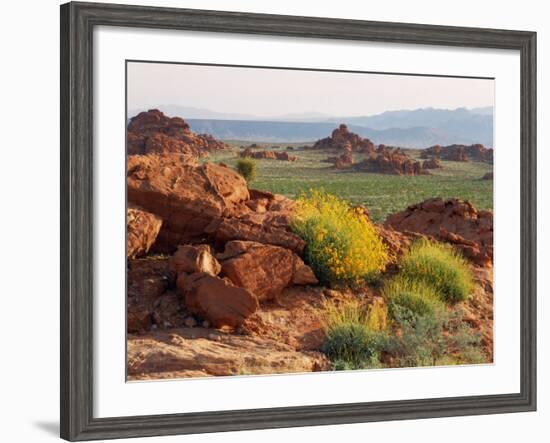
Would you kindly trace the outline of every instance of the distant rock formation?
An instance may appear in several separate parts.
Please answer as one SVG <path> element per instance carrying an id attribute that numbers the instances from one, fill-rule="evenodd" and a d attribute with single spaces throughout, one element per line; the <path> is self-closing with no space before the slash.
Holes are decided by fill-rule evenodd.
<path id="1" fill-rule="evenodd" d="M 291 161 L 293 162 L 297 160 L 297 157 L 290 155 L 286 152 L 282 152 L 259 150 L 253 150 L 253 147 L 256 147 L 258 145 L 251 145 L 243 150 L 240 154 L 240 157 L 246 158 L 244 157 L 259 159 L 267 159 L 287 161 Z"/>
<path id="2" fill-rule="evenodd" d="M 318 140 L 310 149 L 324 150 L 350 150 L 354 152 L 374 153 L 375 147 L 373 142 L 367 138 L 363 138 L 352 132 L 350 132 L 345 124 L 340 124 L 338 128 L 334 129 L 330 137 L 328 137 Z"/>
<path id="3" fill-rule="evenodd" d="M 493 164 L 493 156 L 494 150 L 490 148 L 485 148 L 482 144 L 466 145 L 452 144 L 454 145 L 445 146 L 435 145 L 423 151 L 421 155 L 422 158 L 427 159 L 434 157 L 438 159 L 452 161 L 459 161 L 463 162 L 472 161 L 479 161 Z"/>
<path id="4" fill-rule="evenodd" d="M 340 155 L 336 156 L 329 156 L 326 161 L 334 164 L 335 169 L 343 169 L 350 168 L 353 164 L 353 155 L 352 150 L 349 144 L 345 146 L 345 147 Z"/>
<path id="5" fill-rule="evenodd" d="M 390 147 L 380 144 L 375 153 L 356 165 L 356 168 L 363 171 L 399 175 L 428 175 L 429 172 L 420 161 L 415 161 L 408 156 L 400 147 Z"/>
<path id="6" fill-rule="evenodd" d="M 146 112 L 142 112 L 132 118 L 128 124 L 127 141 L 127 155 L 157 153 L 155 154 L 174 153 L 197 157 L 207 156 L 210 151 L 222 150 L 226 148 L 225 144 L 208 134 L 196 134 L 191 131 L 189 125 L 182 119 L 178 117 L 168 117 L 156 108 Z"/>
<path id="7" fill-rule="evenodd" d="M 423 169 L 438 169 L 442 168 L 441 162 L 437 158 L 433 157 L 424 161 L 423 161 L 422 165 Z"/>

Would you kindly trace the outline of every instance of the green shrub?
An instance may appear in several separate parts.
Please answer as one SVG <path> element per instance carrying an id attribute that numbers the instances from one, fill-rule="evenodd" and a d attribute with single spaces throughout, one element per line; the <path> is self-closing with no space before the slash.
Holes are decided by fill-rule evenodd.
<path id="1" fill-rule="evenodd" d="M 342 284 L 358 285 L 367 280 L 375 277 L 385 268 L 388 258 L 387 250 L 372 223 L 365 215 L 361 209 L 352 209 L 348 203 L 332 195 L 319 191 L 312 190 L 301 195 L 297 200 L 297 206 L 291 228 L 306 242 L 305 257 L 319 279 L 324 284 Z"/>
<path id="2" fill-rule="evenodd" d="M 399 334 L 392 335 L 386 346 L 386 350 L 394 356 L 396 365 L 403 367 L 467 364 L 475 364 L 487 362 L 487 357 L 482 350 L 480 334 L 469 326 L 463 321 L 463 312 L 460 308 L 449 312 L 443 309 L 437 309 L 430 313 L 422 315 L 413 313 L 407 307 L 396 305 L 392 312 Z"/>
<path id="3" fill-rule="evenodd" d="M 253 181 L 256 177 L 257 166 L 255 160 L 250 158 L 242 158 L 237 161 L 236 166 L 238 173 L 248 182 Z"/>
<path id="4" fill-rule="evenodd" d="M 407 315 L 411 318 L 415 316 L 432 316 L 436 315 L 438 311 L 444 310 L 444 306 L 442 302 L 438 297 L 434 288 L 422 281 L 415 281 L 399 276 L 386 282 L 383 288 L 383 294 L 387 302 L 390 316 L 395 319 L 397 310 L 400 309 L 400 315 Z"/>
<path id="5" fill-rule="evenodd" d="M 434 365 L 445 355 L 448 348 L 446 339 L 443 333 L 445 325 L 447 324 L 447 313 L 443 310 L 437 310 L 430 314 L 426 315 L 419 315 L 412 312 L 406 307 L 396 305 L 393 310 L 392 314 L 398 330 L 399 334 L 393 335 L 391 340 L 388 345 L 388 351 L 392 353 L 396 358 L 396 364 L 401 367 L 431 366 Z"/>
<path id="6" fill-rule="evenodd" d="M 375 331 L 370 331 L 363 325 L 350 323 L 341 325 L 333 329 L 327 334 L 327 338 L 322 349 L 329 359 L 335 362 L 334 369 L 358 369 L 380 367 L 380 352 L 384 346 L 384 341 L 385 335 Z"/>
<path id="7" fill-rule="evenodd" d="M 380 353 L 384 348 L 387 335 L 385 331 L 387 320 L 387 312 L 383 306 L 377 304 L 368 307 L 359 300 L 350 300 L 342 303 L 328 302 L 324 304 L 322 321 L 326 334 L 326 339 L 323 345 L 322 350 L 332 362 L 334 370 L 343 370 L 380 367 Z"/>
<path id="8" fill-rule="evenodd" d="M 421 240 L 412 245 L 410 250 L 403 258 L 400 264 L 401 269 L 400 273 L 403 278 L 432 286 L 442 300 L 449 304 L 453 304 L 467 299 L 473 288 L 473 277 L 468 263 L 450 246 L 425 240 Z"/>

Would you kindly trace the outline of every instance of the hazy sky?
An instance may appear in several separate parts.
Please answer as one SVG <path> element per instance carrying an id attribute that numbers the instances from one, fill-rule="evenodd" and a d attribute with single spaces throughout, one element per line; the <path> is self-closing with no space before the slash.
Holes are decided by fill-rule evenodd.
<path id="1" fill-rule="evenodd" d="M 494 101 L 494 80 L 355 73 L 343 73 L 192 65 L 141 63 L 130 62 L 128 66 L 128 110 L 136 110 L 163 105 L 176 105 L 207 109 L 218 112 L 255 115 L 262 118 L 297 113 L 313 112 L 337 116 L 363 116 L 391 110 L 412 109 L 430 107 L 453 109 L 459 107 L 479 107 L 492 106 Z"/>

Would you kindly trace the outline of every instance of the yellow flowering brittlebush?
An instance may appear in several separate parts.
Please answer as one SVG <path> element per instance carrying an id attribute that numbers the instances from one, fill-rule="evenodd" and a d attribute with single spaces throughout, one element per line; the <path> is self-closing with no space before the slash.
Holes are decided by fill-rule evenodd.
<path id="1" fill-rule="evenodd" d="M 365 216 L 360 208 L 353 209 L 347 202 L 333 195 L 320 191 L 312 190 L 299 196 L 295 214 L 292 224 L 293 229 L 306 243 L 305 257 L 319 279 L 324 283 L 357 285 L 383 271 L 388 260 L 388 252 L 371 221 Z"/>

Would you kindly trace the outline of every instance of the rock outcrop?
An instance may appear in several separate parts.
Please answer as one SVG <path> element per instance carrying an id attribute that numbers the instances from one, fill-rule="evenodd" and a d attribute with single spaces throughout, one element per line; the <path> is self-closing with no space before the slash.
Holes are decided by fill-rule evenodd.
<path id="1" fill-rule="evenodd" d="M 178 276 L 177 285 L 183 295 L 186 307 L 190 312 L 210 321 L 213 326 L 218 327 L 226 326 L 237 327 L 258 308 L 258 300 L 256 296 L 245 288 L 235 286 L 228 278 L 220 278 L 205 272 L 200 272 L 189 275 L 182 273 Z"/>
<path id="2" fill-rule="evenodd" d="M 425 168 L 421 162 L 413 160 L 400 148 L 387 147 L 381 144 L 376 152 L 361 162 L 356 165 L 357 169 L 362 171 L 398 175 L 425 175 L 430 172 Z"/>
<path id="3" fill-rule="evenodd" d="M 432 157 L 449 161 L 459 161 L 463 162 L 470 161 L 479 161 L 493 164 L 493 156 L 494 150 L 486 147 L 480 144 L 467 145 L 453 144 L 454 145 L 444 146 L 436 145 L 424 150 L 421 155 L 422 158 L 428 159 Z"/>
<path id="4" fill-rule="evenodd" d="M 162 219 L 156 215 L 143 210 L 141 208 L 129 205 L 127 209 L 127 258 L 134 258 L 147 253 L 152 245 L 155 241 L 162 225 Z"/>
<path id="5" fill-rule="evenodd" d="M 350 145 L 348 144 L 343 148 L 343 152 L 337 156 L 329 156 L 326 161 L 334 164 L 335 169 L 345 169 L 350 168 L 353 164 L 353 153 Z"/>
<path id="6" fill-rule="evenodd" d="M 478 210 L 469 202 L 454 198 L 445 200 L 440 198 L 434 198 L 409 207 L 405 210 L 388 216 L 384 224 L 387 227 L 398 231 L 424 234 L 449 243 L 462 252 L 464 256 L 479 266 L 486 267 L 492 266 L 493 256 L 493 213 L 489 211 Z"/>
<path id="7" fill-rule="evenodd" d="M 350 150 L 354 152 L 374 153 L 375 147 L 373 142 L 367 138 L 363 138 L 352 132 L 350 132 L 345 124 L 340 124 L 338 128 L 334 129 L 330 137 L 327 137 L 319 140 L 309 149 L 330 150 Z"/>
<path id="8" fill-rule="evenodd" d="M 295 202 L 283 196 L 256 190 L 250 190 L 250 199 L 244 202 L 249 211 L 244 211 L 233 217 L 219 217 L 214 219 L 204 230 L 218 245 L 222 245 L 231 240 L 244 240 L 284 247 L 300 255 L 304 252 L 305 242 L 293 232 L 290 226 L 294 203 Z"/>
<path id="9" fill-rule="evenodd" d="M 225 243 L 232 240 L 243 240 L 284 247 L 298 254 L 303 254 L 305 243 L 301 238 L 292 232 L 287 224 L 284 224 L 285 219 L 285 215 L 278 215 L 267 212 L 263 214 L 247 214 L 243 216 L 234 218 L 219 218 L 214 220 L 205 228 L 205 232 L 213 238 L 219 243 Z M 283 223 L 279 223 L 278 219 L 283 220 Z"/>
<path id="10" fill-rule="evenodd" d="M 298 157 L 290 155 L 286 152 L 282 152 L 263 150 L 254 150 L 248 146 L 246 149 L 242 151 L 239 155 L 244 158 L 265 159 L 288 161 L 294 162 Z"/>
<path id="11" fill-rule="evenodd" d="M 214 164 L 206 163 L 200 166 L 183 162 L 179 155 L 149 155 L 145 156 L 128 156 L 127 193 L 129 202 L 138 205 L 162 218 L 163 222 L 155 247 L 162 251 L 171 252 L 179 245 L 203 236 L 205 227 L 215 219 L 236 216 L 243 212 L 244 204 L 250 197 L 245 180 L 232 169 Z"/>
<path id="12" fill-rule="evenodd" d="M 178 117 L 168 117 L 156 108 L 145 112 L 141 112 L 130 120 L 127 130 L 127 149 L 128 155 L 155 153 L 174 153 L 195 156 L 206 156 L 208 152 L 225 149 L 227 145 L 208 134 L 196 134 L 192 132 L 188 124 L 182 119 Z"/>
<path id="13" fill-rule="evenodd" d="M 441 169 L 442 165 L 438 158 L 433 157 L 431 158 L 423 161 L 422 164 L 422 168 L 425 169 Z"/>
<path id="14" fill-rule="evenodd" d="M 216 256 L 221 263 L 222 275 L 229 278 L 235 285 L 246 289 L 255 295 L 260 302 L 273 299 L 277 295 L 281 293 L 283 289 L 293 284 L 305 285 L 319 283 L 310 268 L 298 257 L 291 250 L 276 246 L 247 241 L 230 241 L 225 246 L 224 252 Z"/>
<path id="15" fill-rule="evenodd" d="M 212 329 L 186 328 L 167 331 L 154 331 L 146 335 L 129 335 L 128 340 L 128 379 L 133 380 L 154 380 L 172 378 L 266 374 L 311 372 L 330 369 L 330 363 L 322 353 L 313 351 L 298 351 L 291 345 L 287 344 L 276 338 L 266 338 L 258 336 L 229 334 Z"/>

